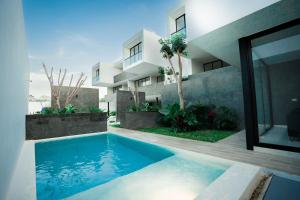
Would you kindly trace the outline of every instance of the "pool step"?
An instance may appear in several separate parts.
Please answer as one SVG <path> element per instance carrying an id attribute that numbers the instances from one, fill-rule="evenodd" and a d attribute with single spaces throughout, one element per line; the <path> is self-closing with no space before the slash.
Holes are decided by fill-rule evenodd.
<path id="1" fill-rule="evenodd" d="M 259 182 L 263 174 L 262 168 L 255 166 L 246 164 L 238 163 L 229 168 L 227 171 L 210 185 L 195 198 L 195 200 L 248 200 Z"/>

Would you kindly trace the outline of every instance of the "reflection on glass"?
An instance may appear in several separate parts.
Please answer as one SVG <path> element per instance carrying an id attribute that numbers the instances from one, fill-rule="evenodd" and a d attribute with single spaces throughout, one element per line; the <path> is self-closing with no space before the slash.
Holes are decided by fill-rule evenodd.
<path id="1" fill-rule="evenodd" d="M 252 40 L 252 52 L 254 73 L 258 123 L 259 137 L 259 142 L 287 146 L 300 147 L 300 27 L 299 25 Z"/>

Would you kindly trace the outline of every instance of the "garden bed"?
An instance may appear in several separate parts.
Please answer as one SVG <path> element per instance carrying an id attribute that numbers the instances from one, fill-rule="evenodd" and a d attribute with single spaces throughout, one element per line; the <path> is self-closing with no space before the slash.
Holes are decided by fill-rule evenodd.
<path id="1" fill-rule="evenodd" d="M 202 141 L 208 142 L 212 142 L 213 143 L 223 139 L 234 134 L 235 133 L 234 131 L 216 130 L 200 130 L 185 132 L 174 132 L 170 129 L 172 128 L 164 127 L 160 127 L 156 128 L 142 128 L 138 130 L 140 131 L 147 132 L 157 134 L 165 135 L 170 136 L 183 138 Z"/>
<path id="2" fill-rule="evenodd" d="M 74 135 L 90 133 L 107 131 L 107 113 L 104 112 L 100 113 L 81 113 L 59 114 L 50 114 L 46 115 L 42 114 L 26 115 L 26 139 L 41 139 L 58 137 Z"/>

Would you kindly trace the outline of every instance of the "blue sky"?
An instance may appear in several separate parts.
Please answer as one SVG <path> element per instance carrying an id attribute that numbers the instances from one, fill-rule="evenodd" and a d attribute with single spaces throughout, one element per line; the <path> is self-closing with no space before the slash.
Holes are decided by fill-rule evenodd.
<path id="1" fill-rule="evenodd" d="M 152 30 L 161 35 L 165 35 L 167 30 L 167 12 L 178 4 L 178 0 L 80 0 L 23 0 L 26 31 L 32 72 L 41 72 L 41 61 L 57 69 L 60 67 L 67 67 L 68 71 L 77 72 L 81 71 L 89 73 L 92 65 L 99 61 L 104 62 L 111 62 L 121 57 L 122 50 L 121 46 L 123 42 L 135 33 L 144 28 Z"/>
<path id="2" fill-rule="evenodd" d="M 49 67 L 53 65 L 55 72 L 62 68 L 67 68 L 69 73 L 74 73 L 75 76 L 82 72 L 86 73 L 88 76 L 85 86 L 91 86 L 91 67 L 98 62 L 113 62 L 122 57 L 122 43 L 124 42 L 134 34 L 144 28 L 151 30 L 162 36 L 166 35 L 167 29 L 167 14 L 169 10 L 177 6 L 180 0 L 78 0 L 23 0 L 25 25 L 31 70 L 31 75 L 30 94 L 39 97 L 43 95 L 50 95 L 50 89 L 48 81 L 42 70 L 42 61 Z M 100 98 L 106 94 L 106 89 L 100 88 Z"/>

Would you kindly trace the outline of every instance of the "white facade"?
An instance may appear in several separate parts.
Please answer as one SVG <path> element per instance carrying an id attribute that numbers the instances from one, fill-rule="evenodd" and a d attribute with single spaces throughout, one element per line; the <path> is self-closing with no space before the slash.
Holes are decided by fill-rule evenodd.
<path id="1" fill-rule="evenodd" d="M 252 13 L 279 1 L 280 0 L 253 0 L 249 1 L 245 0 L 201 0 L 187 0 L 185 1 L 187 24 L 187 37 L 188 41 L 190 41 L 223 26 L 235 21 Z"/>
<path id="2" fill-rule="evenodd" d="M 25 116 L 27 112 L 27 102 L 29 78 L 29 64 L 27 52 L 23 16 L 22 0 L 0 0 L 0 64 L 1 68 L 0 79 L 0 91 L 1 95 L 0 112 L 0 160 L 0 199 L 6 199 L 6 198 L 17 162 L 25 139 Z"/>

